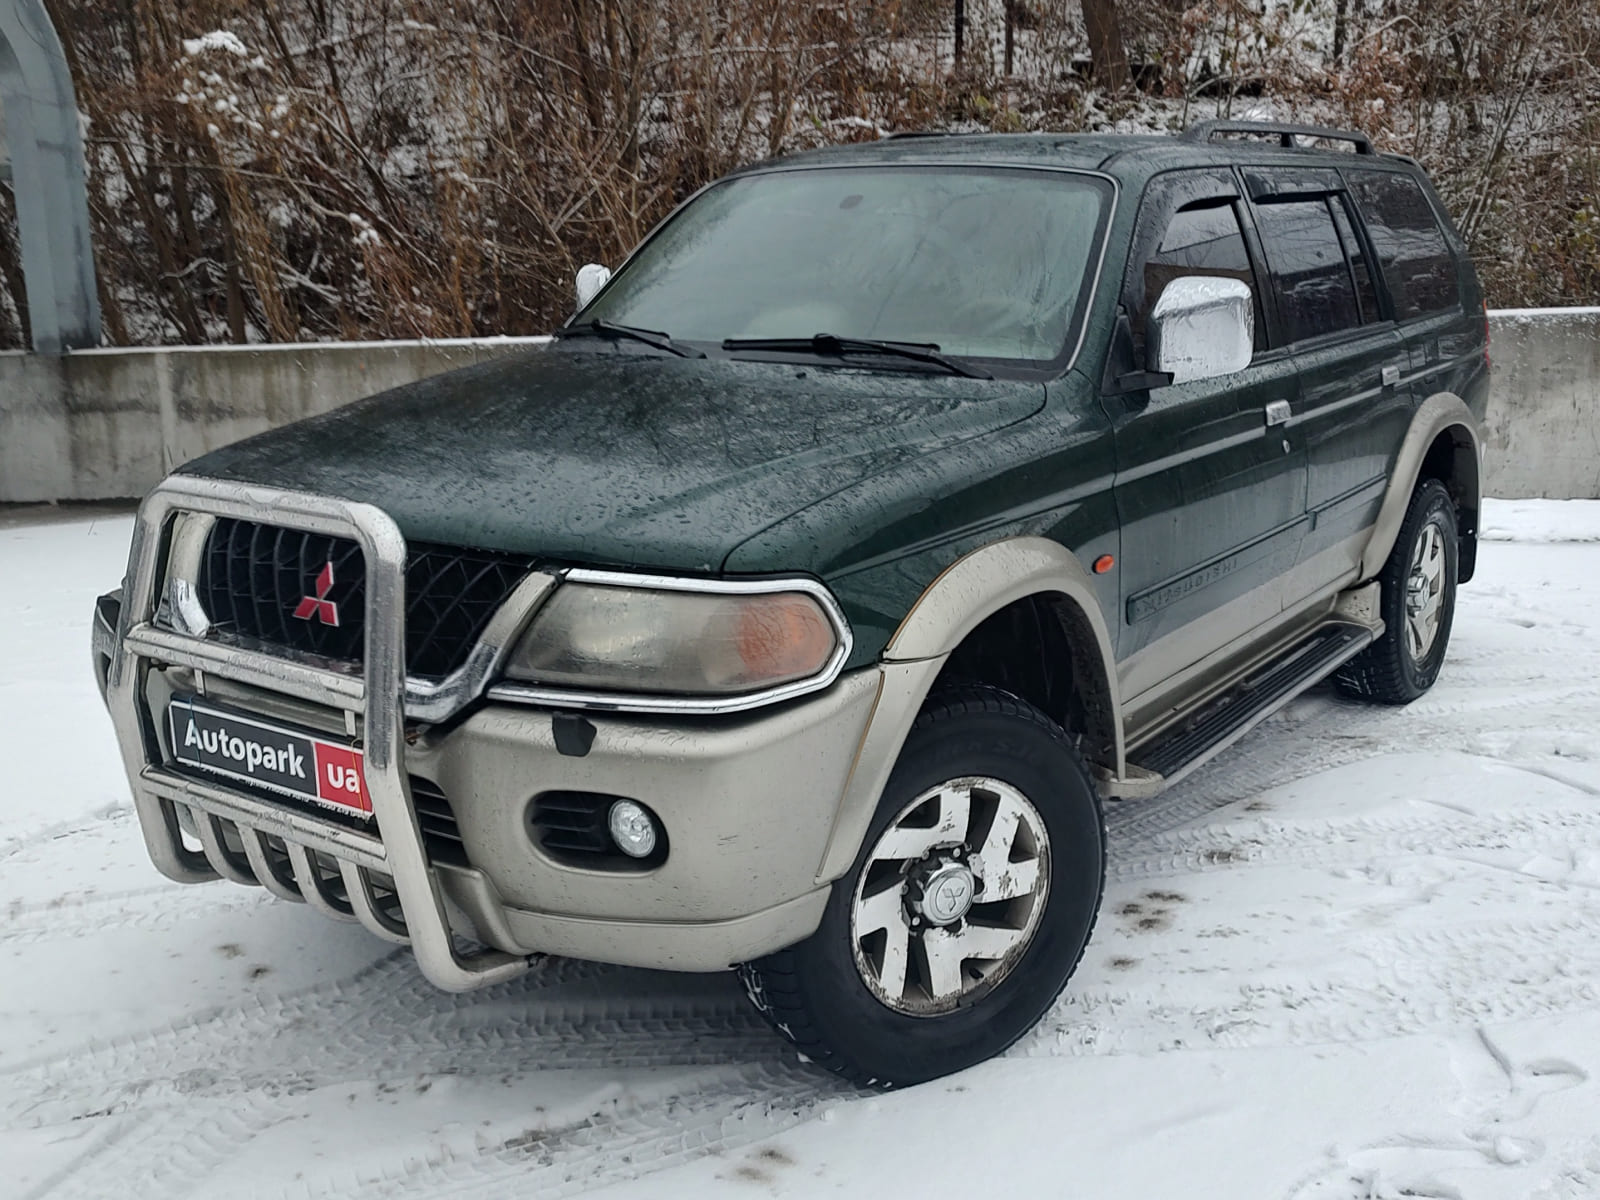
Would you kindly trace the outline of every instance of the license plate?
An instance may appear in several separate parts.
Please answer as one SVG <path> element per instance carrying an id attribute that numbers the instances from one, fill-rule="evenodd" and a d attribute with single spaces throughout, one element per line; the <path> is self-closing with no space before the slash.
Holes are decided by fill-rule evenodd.
<path id="1" fill-rule="evenodd" d="M 230 710 L 218 708 L 196 698 L 174 697 L 167 711 L 172 749 L 176 762 L 345 812 L 368 817 L 372 814 L 371 800 L 365 784 L 363 754 L 358 750 Z"/>

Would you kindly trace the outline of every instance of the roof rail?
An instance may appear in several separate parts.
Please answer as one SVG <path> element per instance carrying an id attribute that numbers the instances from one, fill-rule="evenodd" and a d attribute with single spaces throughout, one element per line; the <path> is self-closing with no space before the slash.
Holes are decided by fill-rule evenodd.
<path id="1" fill-rule="evenodd" d="M 891 140 L 921 138 L 932 138 L 960 136 L 959 132 L 939 129 L 917 129 L 913 130 L 896 131 L 889 133 L 884 140 Z"/>
<path id="2" fill-rule="evenodd" d="M 1204 120 L 1192 124 L 1180 136 L 1183 141 L 1209 143 L 1216 135 L 1233 133 L 1277 136 L 1283 148 L 1295 148 L 1298 137 L 1353 142 L 1357 154 L 1372 155 L 1376 153 L 1371 140 L 1364 134 L 1356 131 L 1287 123 L 1225 120 Z"/>

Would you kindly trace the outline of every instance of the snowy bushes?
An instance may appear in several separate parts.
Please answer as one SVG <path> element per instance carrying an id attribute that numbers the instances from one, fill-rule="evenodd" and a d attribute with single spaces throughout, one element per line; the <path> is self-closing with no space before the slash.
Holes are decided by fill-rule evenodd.
<path id="1" fill-rule="evenodd" d="M 928 125 L 967 129 L 1171 129 L 1209 115 L 1292 117 L 1362 125 L 1385 147 L 1421 156 L 1468 234 L 1496 304 L 1557 304 L 1591 296 L 1600 280 L 1600 9 L 1585 0 L 1303 0 L 1121 0 L 1116 6 L 1132 85 L 1113 95 L 1095 86 L 1078 6 L 1019 0 L 967 0 L 964 61 L 952 63 L 952 1 L 791 3 L 786 0 L 488 0 L 471 6 L 424 0 L 81 0 L 53 5 L 86 114 L 91 194 L 107 339 L 120 344 L 470 335 L 545 332 L 570 310 L 574 269 L 590 259 L 615 263 L 676 201 L 732 166 L 779 152 Z M 0 183 L 0 347 L 22 345 L 21 289 L 8 189 Z"/>

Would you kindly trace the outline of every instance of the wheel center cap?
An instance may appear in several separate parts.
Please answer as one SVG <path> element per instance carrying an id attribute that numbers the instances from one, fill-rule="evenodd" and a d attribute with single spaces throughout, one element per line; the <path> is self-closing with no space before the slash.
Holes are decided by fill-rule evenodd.
<path id="1" fill-rule="evenodd" d="M 932 924 L 943 926 L 951 924 L 965 916 L 971 907 L 975 896 L 975 878 L 970 868 L 961 863 L 947 863 L 938 867 L 927 876 L 916 905 L 924 917 Z"/>

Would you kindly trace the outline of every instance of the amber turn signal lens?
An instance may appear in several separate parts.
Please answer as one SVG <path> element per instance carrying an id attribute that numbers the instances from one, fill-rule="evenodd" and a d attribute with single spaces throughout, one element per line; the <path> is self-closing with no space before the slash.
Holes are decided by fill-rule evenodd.
<path id="1" fill-rule="evenodd" d="M 1115 560 L 1113 556 L 1109 555 L 1102 555 L 1095 560 L 1093 564 L 1093 571 L 1097 574 L 1104 574 L 1110 571 L 1115 564 Z"/>
<path id="2" fill-rule="evenodd" d="M 778 593 L 747 600 L 739 613 L 736 643 L 739 656 L 750 678 L 780 680 L 806 677 L 821 672 L 834 652 L 836 641 L 832 628 L 814 599 L 801 593 Z"/>

